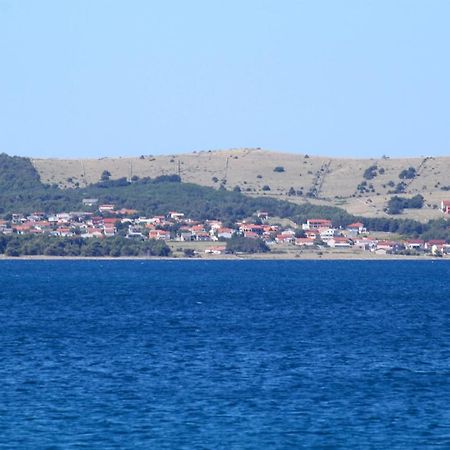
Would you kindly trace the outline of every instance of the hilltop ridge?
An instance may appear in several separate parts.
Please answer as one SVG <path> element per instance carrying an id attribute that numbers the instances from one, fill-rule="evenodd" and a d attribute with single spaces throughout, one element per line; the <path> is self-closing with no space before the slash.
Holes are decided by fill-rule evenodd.
<path id="1" fill-rule="evenodd" d="M 450 157 L 391 158 L 386 157 L 367 159 L 345 158 L 332 158 L 302 154 L 276 152 L 255 148 L 236 149 L 164 155 L 143 155 L 135 157 L 111 157 L 95 159 L 32 159 L 32 163 L 37 170 L 43 182 L 57 185 L 64 188 L 77 186 L 82 187 L 99 181 L 102 172 L 106 170 L 110 172 L 113 179 L 139 177 L 155 177 L 167 174 L 179 174 L 183 181 L 216 188 L 223 186 L 230 190 L 238 187 L 247 196 L 269 196 L 301 204 L 307 201 L 321 205 L 341 207 L 352 214 L 376 217 L 387 217 L 385 209 L 390 198 L 395 195 L 410 197 L 419 194 L 425 198 L 424 207 L 419 210 L 405 210 L 401 216 L 424 221 L 441 217 L 439 207 L 440 201 L 450 198 Z M 412 167 L 412 177 L 399 178 Z"/>

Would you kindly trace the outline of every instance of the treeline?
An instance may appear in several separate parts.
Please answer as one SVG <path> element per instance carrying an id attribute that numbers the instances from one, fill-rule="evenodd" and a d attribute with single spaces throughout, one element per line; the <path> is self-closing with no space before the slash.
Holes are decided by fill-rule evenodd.
<path id="1" fill-rule="evenodd" d="M 30 255 L 99 257 L 108 256 L 114 257 L 127 256 L 167 256 L 171 253 L 170 249 L 165 242 L 161 241 L 149 240 L 145 241 L 128 239 L 121 237 L 113 237 L 101 239 L 94 238 L 90 239 L 85 239 L 78 237 L 60 237 L 28 235 L 11 235 L 5 236 L 0 234 L 0 254 L 16 257 Z"/>

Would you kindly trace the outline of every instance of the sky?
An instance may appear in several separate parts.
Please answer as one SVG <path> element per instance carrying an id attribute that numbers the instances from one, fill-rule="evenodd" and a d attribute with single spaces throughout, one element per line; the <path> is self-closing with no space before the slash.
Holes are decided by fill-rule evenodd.
<path id="1" fill-rule="evenodd" d="M 0 151 L 13 155 L 68 158 L 164 154 L 243 147 L 259 147 L 280 151 L 347 157 L 450 155 L 450 0 L 308 0 L 166 0 L 0 0 Z"/>

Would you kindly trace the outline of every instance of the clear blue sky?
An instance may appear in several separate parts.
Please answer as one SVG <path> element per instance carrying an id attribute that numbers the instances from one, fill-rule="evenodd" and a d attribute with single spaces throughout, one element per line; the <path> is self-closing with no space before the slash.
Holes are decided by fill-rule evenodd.
<path id="1" fill-rule="evenodd" d="M 450 1 L 426 0 L 308 0 L 223 0 L 156 1 L 148 0 L 0 0 L 0 152 L 29 156 L 84 157 L 170 153 L 246 146 L 333 156 L 367 156 L 450 155 Z"/>

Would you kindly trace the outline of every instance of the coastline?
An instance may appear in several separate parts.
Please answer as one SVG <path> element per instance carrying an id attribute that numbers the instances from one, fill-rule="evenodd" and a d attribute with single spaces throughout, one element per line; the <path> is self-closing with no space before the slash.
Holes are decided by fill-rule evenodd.
<path id="1" fill-rule="evenodd" d="M 390 261 L 411 260 L 415 261 L 420 260 L 428 261 L 443 260 L 450 260 L 448 257 L 435 257 L 428 255 L 379 255 L 366 252 L 360 254 L 352 253 L 346 254 L 342 253 L 326 252 L 319 254 L 310 252 L 301 254 L 269 254 L 265 253 L 257 254 L 235 255 L 203 255 L 191 257 L 179 256 L 162 257 L 154 256 L 121 256 L 117 257 L 105 256 L 91 257 L 93 256 L 58 256 L 36 255 L 24 255 L 15 257 L 0 255 L 0 261 L 53 261 L 51 260 L 59 261 L 63 260 L 72 261 L 157 261 L 243 261 L 247 260 L 270 261 L 276 260 L 280 261 L 311 260 L 309 261 L 332 260 L 373 261 Z"/>

